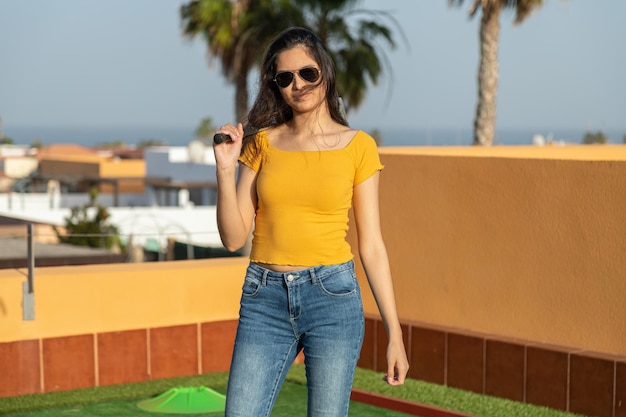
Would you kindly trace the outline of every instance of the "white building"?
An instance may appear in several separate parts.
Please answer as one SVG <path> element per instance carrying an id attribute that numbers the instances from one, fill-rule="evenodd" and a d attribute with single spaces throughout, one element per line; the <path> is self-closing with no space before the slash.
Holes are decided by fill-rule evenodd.
<path id="1" fill-rule="evenodd" d="M 188 147 L 157 147 L 147 148 L 144 152 L 144 158 L 146 165 L 147 205 L 170 206 L 174 205 L 185 206 L 190 204 L 197 205 L 214 205 L 216 201 L 216 189 L 215 158 L 212 147 L 202 145 L 201 141 L 192 141 Z"/>
<path id="2" fill-rule="evenodd" d="M 5 192 L 9 190 L 17 180 L 28 176 L 37 169 L 38 162 L 35 156 L 31 155 L 30 146 L 18 145 L 0 145 L 0 192 Z"/>
<path id="3" fill-rule="evenodd" d="M 169 238 L 192 245 L 223 248 L 217 230 L 215 208 L 216 189 L 215 158 L 211 147 L 200 147 L 195 144 L 188 147 L 161 147 L 147 148 L 144 153 L 146 165 L 146 190 L 144 196 L 118 196 L 118 207 L 113 207 L 111 195 L 98 195 L 98 203 L 108 207 L 111 215 L 110 222 L 118 227 L 122 237 L 137 244 L 154 249 L 155 245 L 162 251 L 166 250 Z M 89 204 L 89 196 L 85 194 L 62 194 L 58 188 L 47 193 L 10 193 L 0 194 L 0 216 L 13 217 L 29 221 L 63 226 L 73 207 Z M 124 201 L 132 201 L 132 206 L 123 207 Z"/>

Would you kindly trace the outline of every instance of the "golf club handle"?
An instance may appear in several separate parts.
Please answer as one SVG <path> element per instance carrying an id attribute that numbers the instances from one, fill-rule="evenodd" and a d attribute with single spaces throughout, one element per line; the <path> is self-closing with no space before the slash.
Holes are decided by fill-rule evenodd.
<path id="1" fill-rule="evenodd" d="M 214 135 L 213 140 L 215 144 L 220 144 L 227 141 L 232 141 L 232 139 L 229 134 L 218 133 Z M 248 127 L 244 128 L 243 136 L 246 137 L 252 134 L 256 133 L 257 129 L 251 127 Z"/>
<path id="2" fill-rule="evenodd" d="M 214 135 L 213 140 L 215 144 L 220 144 L 226 141 L 231 141 L 232 139 L 229 135 L 221 133 L 218 133 Z"/>

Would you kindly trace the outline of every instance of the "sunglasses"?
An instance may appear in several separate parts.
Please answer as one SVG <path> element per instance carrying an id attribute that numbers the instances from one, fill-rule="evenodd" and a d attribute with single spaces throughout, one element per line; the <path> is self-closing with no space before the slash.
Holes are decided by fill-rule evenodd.
<path id="1" fill-rule="evenodd" d="M 314 67 L 305 67 L 295 71 L 283 71 L 276 74 L 274 78 L 274 82 L 281 88 L 285 88 L 289 86 L 293 82 L 296 72 L 303 81 L 310 83 L 314 83 L 318 81 L 320 77 L 320 73 L 318 69 Z"/>

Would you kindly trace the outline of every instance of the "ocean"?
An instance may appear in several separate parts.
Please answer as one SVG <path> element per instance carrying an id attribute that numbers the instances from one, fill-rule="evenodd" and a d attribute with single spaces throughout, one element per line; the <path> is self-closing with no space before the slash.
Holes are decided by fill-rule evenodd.
<path id="1" fill-rule="evenodd" d="M 194 139 L 194 127 L 160 127 L 156 126 L 136 127 L 121 126 L 93 127 L 59 127 L 5 126 L 3 132 L 4 136 L 11 138 L 15 144 L 29 145 L 38 141 L 45 145 L 60 143 L 72 143 L 88 147 L 120 142 L 129 145 L 136 145 L 150 141 L 157 141 L 168 146 L 185 146 Z M 358 127 L 371 133 L 378 130 L 382 139 L 381 146 L 466 146 L 472 144 L 473 132 L 471 128 L 438 128 L 434 129 L 418 128 L 391 128 L 387 127 L 377 128 Z M 534 135 L 541 135 L 546 143 L 551 140 L 556 143 L 572 143 L 581 144 L 587 129 L 559 128 L 554 129 L 530 128 L 522 129 L 504 128 L 497 129 L 494 145 L 532 145 Z M 602 130 L 612 144 L 622 144 L 626 135 L 626 130 L 611 129 L 613 130 Z"/>

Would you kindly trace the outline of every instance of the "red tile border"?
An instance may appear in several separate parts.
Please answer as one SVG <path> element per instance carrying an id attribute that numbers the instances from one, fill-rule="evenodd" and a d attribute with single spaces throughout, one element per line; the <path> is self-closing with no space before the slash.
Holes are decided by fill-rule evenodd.
<path id="1" fill-rule="evenodd" d="M 615 362 L 600 358 L 588 356 L 582 356 L 582 354 L 571 354 L 570 359 L 570 394 L 569 411 L 576 413 L 597 417 L 612 417 L 614 408 L 613 399 L 613 395 L 615 372 Z"/>
<path id="2" fill-rule="evenodd" d="M 41 372 L 40 367 L 39 340 L 26 340 L 16 342 L 0 343 L 0 387 L 0 397 L 8 397 L 41 392 L 40 381 Z"/>
<path id="3" fill-rule="evenodd" d="M 569 353 L 562 351 L 550 350 L 535 346 L 527 346 L 526 381 L 526 402 L 559 410 L 567 411 L 568 376 L 569 362 Z"/>
<path id="4" fill-rule="evenodd" d="M 626 362 L 620 362 L 616 364 L 616 384 L 614 406 L 614 417 L 626 417 Z"/>
<path id="5" fill-rule="evenodd" d="M 44 339 L 42 343 L 44 382 L 44 392 L 51 392 L 93 387 L 96 383 L 95 374 L 94 335 L 79 335 Z"/>
<path id="6" fill-rule="evenodd" d="M 384 325 L 382 320 L 376 320 L 376 329 L 375 336 L 376 334 L 375 345 L 376 345 L 375 352 L 376 352 L 373 371 L 374 370 L 378 372 L 386 373 L 387 369 L 387 364 L 386 355 L 387 351 L 388 339 Z"/>
<path id="7" fill-rule="evenodd" d="M 194 375 L 198 374 L 199 355 L 198 350 L 198 327 L 195 323 L 190 325 L 184 325 L 151 329 L 149 334 L 151 375 L 152 379 L 159 379 Z"/>
<path id="8" fill-rule="evenodd" d="M 147 338 L 147 331 L 143 329 L 98 334 L 97 340 L 98 350 L 98 365 L 99 385 L 103 386 L 108 385 L 138 382 L 149 380 L 148 365 Z"/>
<path id="9" fill-rule="evenodd" d="M 479 393 L 484 393 L 537 405 L 602 417 L 626 417 L 626 358 L 543 344 L 535 344 L 431 325 L 404 323 L 403 330 L 412 372 L 410 377 Z M 236 319 L 151 329 L 142 329 L 108 333 L 0 343 L 0 397 L 67 390 L 138 381 L 144 379 L 158 379 L 226 371 L 229 364 L 236 327 Z M 365 338 L 358 366 L 367 369 L 382 365 L 386 343 L 386 335 L 380 318 L 368 317 L 365 321 Z M 431 381 L 441 375 L 440 350 L 444 351 L 444 382 Z M 443 415 L 421 413 L 422 417 Z M 525 389 L 525 398 L 518 397 Z M 483 392 L 486 386 L 490 392 Z M 569 392 L 569 398 L 562 398 Z"/>
<path id="10" fill-rule="evenodd" d="M 229 370 L 237 327 L 237 320 L 228 320 L 230 321 L 209 322 L 201 324 L 201 333 L 202 351 L 201 355 L 202 367 L 202 373 L 223 372 Z"/>
<path id="11" fill-rule="evenodd" d="M 486 340 L 485 369 L 485 394 L 522 402 L 525 397 L 524 393 L 525 369 L 525 347 L 522 345 L 494 340 Z"/>
<path id="12" fill-rule="evenodd" d="M 446 334 L 441 331 L 416 327 L 411 327 L 411 347 L 408 353 L 411 366 L 409 370 L 409 377 L 437 384 L 444 385 L 445 381 L 446 345 Z"/>
<path id="13" fill-rule="evenodd" d="M 447 385 L 453 387 L 470 391 L 477 393 L 482 394 L 484 390 L 485 370 L 484 356 L 485 350 L 485 342 L 483 338 L 476 337 L 462 334 L 447 333 Z"/>
<path id="14" fill-rule="evenodd" d="M 374 369 L 375 363 L 375 357 L 376 325 L 376 320 L 369 318 L 365 318 L 365 324 L 364 339 L 358 362 L 358 366 L 363 368 L 370 369 Z"/>

